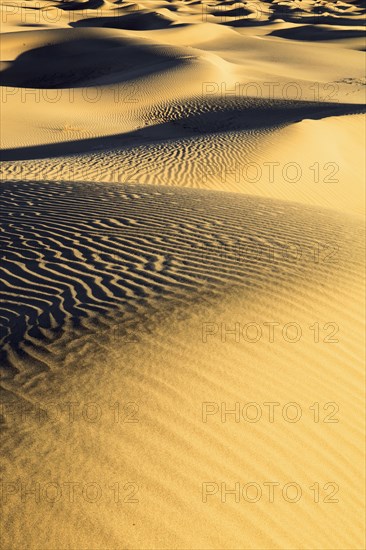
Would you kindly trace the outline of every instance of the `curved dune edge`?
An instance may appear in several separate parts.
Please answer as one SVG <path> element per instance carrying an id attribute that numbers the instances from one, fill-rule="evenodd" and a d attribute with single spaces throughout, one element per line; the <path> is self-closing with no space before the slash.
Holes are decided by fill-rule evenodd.
<path id="1" fill-rule="evenodd" d="M 85 150 L 92 148 L 96 151 L 65 156 L 65 143 L 52 146 L 56 157 L 18 161 L 2 161 L 1 179 L 27 180 L 96 181 L 174 186 L 240 193 L 324 207 L 357 215 L 365 215 L 365 165 L 359 162 L 366 147 L 364 128 L 364 115 L 328 116 L 317 120 L 311 105 L 303 105 L 303 120 L 295 123 L 287 122 L 296 115 L 296 104 L 286 103 L 259 102 L 255 99 L 232 103 L 231 110 L 227 103 L 211 101 L 203 108 L 202 103 L 192 103 L 192 112 L 196 109 L 196 115 L 179 122 L 181 108 L 179 104 L 166 113 L 161 105 L 156 107 L 156 118 L 161 121 L 156 127 L 130 132 L 128 141 L 123 136 L 85 140 Z M 26 157 L 37 151 L 37 156 L 47 156 L 51 150 L 51 145 L 24 149 L 22 154 Z M 256 112 L 255 127 L 243 129 L 243 125 L 248 124 L 245 113 Z M 2 153 L 19 157 L 20 149 Z M 241 105 L 244 111 L 240 118 L 235 110 Z M 205 119 L 208 133 L 203 133 L 201 127 Z M 226 131 L 213 131 L 226 125 Z M 269 116 L 273 121 L 273 127 L 269 126 Z M 256 104 L 262 111 L 261 116 L 256 109 Z M 72 131 L 67 134 L 72 139 Z"/>
<path id="2" fill-rule="evenodd" d="M 219 295 L 230 288 L 261 289 L 272 288 L 274 281 L 280 286 L 291 280 L 293 285 L 307 276 L 328 278 L 337 264 L 338 276 L 351 276 L 362 260 L 360 241 L 362 234 L 362 220 L 338 212 L 271 199 L 203 190 L 101 183 L 8 181 L 1 184 L 1 203 L 4 214 L 2 235 L 3 310 L 2 319 L 2 343 L 23 347 L 24 339 L 43 338 L 42 331 L 59 331 L 66 325 L 81 327 L 90 316 L 103 319 L 107 315 L 123 314 L 128 321 L 158 302 L 183 304 L 186 298 L 198 291 Z"/>
<path id="3" fill-rule="evenodd" d="M 42 182 L 10 182 L 1 186 L 12 231 L 20 237 L 7 247 L 4 276 L 16 286 L 18 296 L 33 295 L 34 314 L 29 308 L 27 336 L 6 345 L 8 364 L 14 372 L 3 381 L 5 482 L 23 482 L 27 488 L 39 482 L 40 500 L 13 492 L 2 509 L 8 529 L 2 534 L 5 547 L 29 548 L 48 547 L 109 548 L 131 547 L 140 548 L 358 548 L 362 546 L 363 526 L 359 512 L 363 502 L 362 483 L 363 308 L 362 224 L 354 218 L 324 209 L 227 193 L 145 186 Z M 202 503 L 202 482 L 241 484 L 271 482 L 298 482 L 304 496 L 295 504 L 280 498 L 271 504 L 265 494 L 257 504 L 228 498 L 223 504 L 218 493 Z M 275 422 L 221 421 L 217 413 L 202 423 L 202 402 L 235 404 L 256 403 L 265 411 L 265 402 L 298 403 L 303 416 L 298 423 L 286 422 L 281 415 Z M 69 299 L 64 292 L 63 309 L 73 305 L 73 323 L 57 331 L 58 300 L 47 306 L 48 320 L 41 315 L 38 284 L 50 301 L 62 281 L 70 290 Z M 289 255 L 272 258 L 258 254 L 258 246 L 300 243 L 304 258 L 295 263 Z M 75 503 L 68 502 L 67 482 L 98 484 L 103 496 L 94 504 L 75 489 Z M 339 503 L 313 503 L 313 482 L 338 484 Z M 326 403 L 337 403 L 336 423 L 313 422 L 313 403 L 320 403 L 320 415 L 335 411 L 322 409 Z M 257 344 L 243 340 L 242 326 L 254 322 L 264 330 Z M 282 328 L 290 322 L 301 326 L 301 338 L 293 344 L 282 338 Z M 124 497 L 137 487 L 139 503 L 114 502 L 113 488 L 118 481 Z M 115 422 L 115 403 L 120 403 L 122 416 L 132 412 L 123 406 L 131 404 L 139 422 Z M 63 488 L 62 497 L 51 505 L 42 492 L 47 483 Z M 81 416 L 85 403 L 96 403 L 102 414 L 96 423 Z M 222 325 L 231 330 L 237 322 L 242 333 L 237 343 L 231 334 L 222 342 Z M 18 306 L 9 295 L 3 297 L 2 319 Z M 265 322 L 280 323 L 272 344 L 265 331 Z M 314 241 L 326 244 L 325 255 L 312 257 Z M 48 257 L 39 257 L 37 247 L 47 239 Z M 134 325 L 118 313 L 118 302 L 122 312 L 134 311 Z M 320 323 L 320 341 L 316 343 L 310 325 Z M 76 323 L 78 304 L 88 315 Z M 75 402 L 72 422 L 67 412 L 69 402 Z M 36 413 L 38 404 L 47 409 L 49 417 Z M 324 341 L 336 329 L 336 343 Z M 39 239 L 23 240 L 29 230 Z M 105 313 L 94 315 L 96 303 Z M 130 265 L 124 272 L 115 267 Z"/>

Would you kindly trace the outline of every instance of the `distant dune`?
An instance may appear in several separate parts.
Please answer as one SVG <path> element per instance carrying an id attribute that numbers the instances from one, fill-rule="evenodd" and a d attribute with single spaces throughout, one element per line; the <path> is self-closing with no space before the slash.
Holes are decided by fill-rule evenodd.
<path id="1" fill-rule="evenodd" d="M 1 545 L 5 550 L 243 549 L 364 549 L 365 228 L 365 141 L 364 3 L 360 1 L 291 0 L 285 1 L 153 0 L 138 2 L 101 0 L 1 1 L 1 92 L 1 247 L 0 368 L 2 376 L 0 414 L 3 449 L 1 489 L 2 518 Z"/>

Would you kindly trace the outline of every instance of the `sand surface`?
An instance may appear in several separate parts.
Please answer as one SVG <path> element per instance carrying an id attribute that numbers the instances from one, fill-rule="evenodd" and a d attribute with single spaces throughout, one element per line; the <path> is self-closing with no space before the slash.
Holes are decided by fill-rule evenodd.
<path id="1" fill-rule="evenodd" d="M 0 500 L 2 507 L 1 546 L 5 549 L 75 550 L 246 549 L 363 549 L 365 545 L 364 405 L 365 370 L 364 216 L 365 194 L 365 10 L 363 1 L 289 0 L 285 1 L 153 0 L 138 2 L 99 0 L 1 0 L 1 263 L 0 340 L 2 459 Z"/>

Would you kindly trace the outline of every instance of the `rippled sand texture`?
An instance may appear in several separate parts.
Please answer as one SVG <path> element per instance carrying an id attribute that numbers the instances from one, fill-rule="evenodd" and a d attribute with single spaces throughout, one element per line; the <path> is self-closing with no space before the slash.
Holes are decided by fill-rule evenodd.
<path id="1" fill-rule="evenodd" d="M 1 84 L 1 294 L 0 317 L 1 423 L 3 453 L 0 498 L 2 506 L 1 546 L 7 550 L 238 549 L 361 549 L 365 548 L 364 393 L 364 266 L 365 92 L 363 27 L 365 10 L 362 1 L 333 2 L 308 0 L 227 2 L 190 0 L 11 2 L 2 0 Z"/>
<path id="2" fill-rule="evenodd" d="M 364 168 L 354 169 L 365 146 L 363 116 L 343 116 L 362 111 L 365 98 L 363 10 L 362 2 L 288 1 L 246 2 L 154 1 L 140 3 L 99 1 L 95 2 L 2 2 L 5 33 L 2 38 L 2 99 L 6 107 L 2 111 L 3 178 L 128 182 L 220 189 L 336 207 L 341 203 L 349 211 L 362 211 Z M 290 161 L 301 165 L 301 176 L 295 188 L 291 183 L 296 174 L 283 178 L 282 169 Z M 335 186 L 331 162 L 343 165 L 338 175 L 339 185 Z M 279 163 L 275 186 L 267 162 Z M 317 178 L 310 168 L 316 161 L 322 167 Z M 351 147 L 345 138 L 350 133 L 357 136 Z M 250 168 L 253 162 L 260 165 L 260 173 Z"/>

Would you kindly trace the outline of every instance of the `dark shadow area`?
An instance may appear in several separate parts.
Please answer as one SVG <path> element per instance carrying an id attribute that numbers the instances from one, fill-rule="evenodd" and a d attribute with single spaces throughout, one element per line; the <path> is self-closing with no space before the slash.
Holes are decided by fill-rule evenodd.
<path id="1" fill-rule="evenodd" d="M 62 1 L 58 3 L 57 8 L 66 11 L 77 11 L 84 10 L 97 9 L 101 8 L 104 4 L 104 0 L 88 0 L 84 3 L 72 1 L 64 1 L 60 0 Z"/>
<path id="2" fill-rule="evenodd" d="M 159 30 L 166 29 L 174 25 L 174 28 L 187 26 L 187 24 L 175 24 L 169 19 L 157 13 L 153 13 L 141 10 L 134 13 L 129 13 L 125 15 L 121 15 L 102 17 L 89 18 L 81 19 L 70 24 L 71 27 L 78 28 L 92 27 L 96 28 L 100 27 L 105 28 L 111 28 L 140 31 L 138 30 Z"/>
<path id="3" fill-rule="evenodd" d="M 280 29 L 272 31 L 269 35 L 293 40 L 312 41 L 322 41 L 346 39 L 362 37 L 366 37 L 366 31 L 349 29 L 345 30 L 324 28 L 323 26 L 305 25 L 304 26 L 287 29 Z"/>
<path id="4" fill-rule="evenodd" d="M 298 122 L 304 119 L 310 119 L 317 120 L 331 116 L 339 116 L 362 113 L 366 111 L 366 106 L 357 104 L 323 103 L 276 100 L 270 100 L 251 98 L 227 98 L 212 100 L 206 99 L 202 100 L 202 105 L 198 104 L 197 109 L 202 111 L 191 114 L 185 114 L 184 105 L 177 104 L 172 106 L 169 113 L 170 118 L 165 122 L 161 122 L 126 133 L 33 146 L 4 149 L 0 152 L 0 160 L 5 161 L 35 159 L 61 156 L 72 154 L 90 152 L 94 150 L 130 147 L 134 145 L 140 145 L 146 142 L 155 142 L 166 141 L 170 139 L 185 138 L 204 134 L 267 128 Z"/>
<path id="5" fill-rule="evenodd" d="M 347 276 L 363 255 L 360 229 L 363 224 L 341 213 L 310 206 L 240 194 L 194 189 L 125 184 L 43 181 L 7 181 L 0 184 L 0 205 L 2 213 L 0 243 L 4 252 L 0 262 L 1 289 L 0 334 L 2 369 L 11 377 L 15 374 L 8 357 L 9 348 L 26 360 L 31 371 L 35 362 L 32 352 L 60 337 L 64 331 L 85 330 L 84 320 L 96 319 L 100 326 L 108 325 L 108 316 L 120 315 L 122 332 L 125 322 L 145 319 L 145 324 L 150 325 L 153 307 L 171 309 L 174 304 L 184 304 L 202 295 L 221 296 L 238 289 L 247 293 L 274 292 L 281 285 L 299 285 L 304 278 L 323 282 L 336 270 L 338 277 Z M 336 246 L 339 251 L 336 264 L 326 261 L 314 262 L 314 247 L 316 243 Z M 268 247 L 276 245 L 276 254 L 268 256 Z M 39 370 L 46 368 L 46 351 Z"/>
<path id="6" fill-rule="evenodd" d="M 148 74 L 154 71 L 157 65 L 160 71 L 164 63 L 170 66 L 181 62 L 176 54 L 169 55 L 168 48 L 156 48 L 121 38 L 101 38 L 86 30 L 74 30 L 70 29 L 65 31 L 65 37 L 64 41 L 47 45 L 27 51 L 18 56 L 9 67 L 0 72 L 0 86 L 23 87 L 47 89 L 55 89 L 94 86 L 97 79 L 108 78 L 108 84 L 128 81 L 131 74 L 139 70 L 139 74 Z M 48 31 L 44 31 L 46 39 Z"/>

